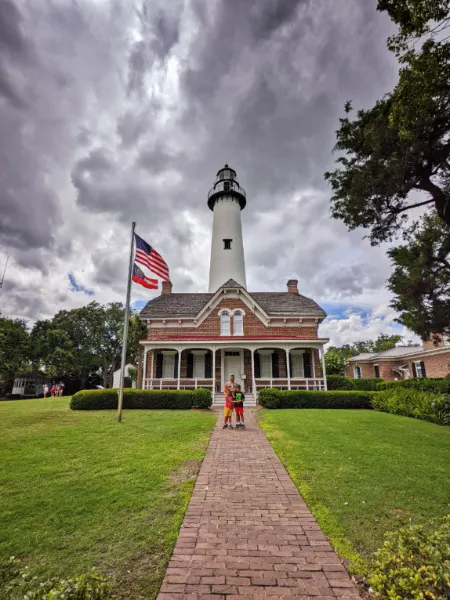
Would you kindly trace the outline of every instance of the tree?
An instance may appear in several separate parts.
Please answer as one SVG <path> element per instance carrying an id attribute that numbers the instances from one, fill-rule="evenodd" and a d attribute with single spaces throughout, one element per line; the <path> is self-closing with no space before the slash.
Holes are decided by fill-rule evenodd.
<path id="1" fill-rule="evenodd" d="M 446 247 L 445 238 L 450 227 L 450 45 L 446 30 L 450 24 L 450 0 L 379 0 L 378 9 L 387 12 L 399 27 L 398 33 L 387 41 L 390 49 L 395 52 L 401 63 L 398 83 L 392 92 L 379 101 L 370 109 L 358 111 L 354 119 L 350 118 L 351 102 L 346 103 L 346 116 L 340 120 L 335 149 L 341 153 L 337 160 L 338 168 L 324 175 L 332 186 L 331 212 L 334 218 L 342 220 L 350 230 L 361 227 L 367 230 L 372 245 L 394 240 L 401 235 L 412 244 L 412 232 L 423 229 L 427 218 L 434 219 L 441 233 L 440 258 L 448 261 L 448 255 L 442 255 Z M 413 305 L 409 304 L 401 320 L 425 339 L 449 326 L 443 310 L 434 310 L 426 302 L 427 294 L 414 293 L 415 317 L 410 319 Z M 392 282 L 388 285 L 395 295 L 394 306 L 406 306 L 404 290 L 414 288 L 417 292 L 417 269 L 407 268 L 407 245 L 390 257 L 403 265 L 396 277 L 397 285 Z M 442 290 L 444 267 L 430 270 L 423 282 L 422 288 Z M 421 319 L 417 316 L 421 310 L 427 316 Z M 428 265 L 437 264 L 435 259 L 428 259 Z M 406 281 L 407 273 L 415 277 L 410 281 Z M 398 284 L 401 270 L 403 288 Z M 417 250 L 410 249 L 410 259 Z M 434 250 L 439 240 L 435 239 Z M 420 272 L 425 275 L 425 267 Z"/>
<path id="2" fill-rule="evenodd" d="M 3 392 L 7 393 L 11 391 L 15 375 L 29 366 L 29 333 L 27 327 L 26 321 L 19 319 L 13 319 L 0 317 L 0 381 L 3 386 Z"/>
<path id="3" fill-rule="evenodd" d="M 388 253 L 393 264 L 394 270 L 388 282 L 388 286 L 394 295 L 393 308 L 400 312 L 399 322 L 416 332 L 423 338 L 429 338 L 441 333 L 450 333 L 450 230 L 437 218 L 428 215 L 409 244 L 392 249 Z"/>

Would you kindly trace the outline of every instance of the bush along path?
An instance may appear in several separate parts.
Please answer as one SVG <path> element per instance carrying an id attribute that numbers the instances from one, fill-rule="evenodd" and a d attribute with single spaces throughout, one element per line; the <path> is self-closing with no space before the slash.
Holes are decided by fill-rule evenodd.
<path id="1" fill-rule="evenodd" d="M 216 600 L 236 597 L 249 599 L 314 596 L 317 600 L 336 597 L 347 600 L 360 598 L 342 563 L 318 525 L 250 411 L 246 411 L 246 430 L 222 430 L 220 416 L 214 432 L 193 493 L 174 552 L 157 600 L 173 600 L 185 598 L 205 599 L 213 596 Z"/>

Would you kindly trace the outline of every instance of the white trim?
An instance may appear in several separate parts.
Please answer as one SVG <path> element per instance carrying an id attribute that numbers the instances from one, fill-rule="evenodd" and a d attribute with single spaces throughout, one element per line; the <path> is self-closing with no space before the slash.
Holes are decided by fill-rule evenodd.
<path id="1" fill-rule="evenodd" d="M 202 355 L 200 354 L 207 355 L 205 354 L 209 351 L 205 349 L 206 350 L 192 350 L 191 353 L 195 355 Z"/>
<path id="2" fill-rule="evenodd" d="M 232 309 L 231 313 L 232 317 L 236 312 L 241 312 L 244 317 L 246 314 L 244 310 L 245 309 L 239 308 L 235 308 L 233 309 Z"/>
<path id="3" fill-rule="evenodd" d="M 273 354 L 274 350 L 272 349 L 260 349 L 259 348 L 258 353 L 262 355 Z"/>
<path id="4" fill-rule="evenodd" d="M 296 354 L 304 354 L 306 350 L 307 349 L 301 349 L 295 348 L 290 351 L 290 353 L 295 355 Z"/>

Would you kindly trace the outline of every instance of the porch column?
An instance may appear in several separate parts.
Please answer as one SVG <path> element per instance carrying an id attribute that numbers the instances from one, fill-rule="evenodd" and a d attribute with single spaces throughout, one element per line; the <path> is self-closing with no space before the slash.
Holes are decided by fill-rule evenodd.
<path id="1" fill-rule="evenodd" d="M 322 365 L 322 372 L 324 380 L 324 386 L 325 392 L 327 389 L 326 370 L 325 361 L 325 354 L 322 347 L 321 351 Z"/>
<path id="2" fill-rule="evenodd" d="M 214 397 L 216 386 L 216 349 L 214 346 L 212 349 L 212 390 L 213 400 L 214 402 Z"/>
<path id="3" fill-rule="evenodd" d="M 255 400 L 256 398 L 256 390 L 255 373 L 254 354 L 254 350 L 252 347 L 251 352 L 251 359 L 252 379 L 252 392 L 255 396 Z"/>
<path id="4" fill-rule="evenodd" d="M 152 349 L 151 352 L 151 365 L 150 382 L 149 389 L 153 389 L 153 382 L 154 364 L 154 349 Z"/>
<path id="5" fill-rule="evenodd" d="M 312 367 L 312 376 L 314 380 L 316 376 L 315 371 L 315 348 L 311 349 Z"/>
<path id="6" fill-rule="evenodd" d="M 180 390 L 180 385 L 181 367 L 181 358 L 182 350 L 177 350 L 178 354 L 178 364 L 177 383 L 177 389 Z"/>
<path id="7" fill-rule="evenodd" d="M 290 353 L 288 348 L 285 349 L 286 357 L 287 374 L 288 382 L 288 390 L 291 390 L 291 383 L 290 364 Z"/>

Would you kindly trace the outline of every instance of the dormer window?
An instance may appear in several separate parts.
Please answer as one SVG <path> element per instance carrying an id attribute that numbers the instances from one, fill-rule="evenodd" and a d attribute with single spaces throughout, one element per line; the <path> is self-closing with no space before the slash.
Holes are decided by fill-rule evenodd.
<path id="1" fill-rule="evenodd" d="M 233 329 L 234 335 L 243 335 L 243 313 L 239 310 L 234 312 L 233 317 Z"/>
<path id="2" fill-rule="evenodd" d="M 232 239 L 223 239 L 224 245 L 224 249 L 226 250 L 230 250 L 231 248 Z"/>
<path id="3" fill-rule="evenodd" d="M 220 317 L 221 321 L 221 335 L 223 336 L 227 336 L 231 335 L 230 326 L 230 313 L 227 311 L 223 311 L 225 312 L 222 312 Z"/>

